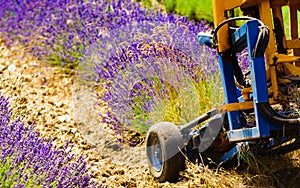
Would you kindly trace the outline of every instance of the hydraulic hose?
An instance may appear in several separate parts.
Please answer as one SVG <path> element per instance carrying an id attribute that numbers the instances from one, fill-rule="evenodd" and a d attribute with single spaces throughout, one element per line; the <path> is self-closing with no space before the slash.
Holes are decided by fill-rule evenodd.
<path id="1" fill-rule="evenodd" d="M 260 29 L 258 36 L 258 38 L 255 46 L 253 50 L 252 55 L 254 57 L 260 57 L 264 56 L 264 53 L 267 47 L 269 40 L 269 28 L 266 26 L 261 26 Z"/>
<path id="2" fill-rule="evenodd" d="M 261 113 L 263 117 L 264 117 L 269 121 L 276 125 L 280 125 L 282 126 L 289 125 L 293 125 L 300 124 L 300 118 L 292 119 L 290 119 L 286 116 L 279 114 L 266 102 L 266 103 L 257 103 L 258 109 Z"/>
<path id="3" fill-rule="evenodd" d="M 232 60 L 233 72 L 237 82 L 241 85 L 241 86 L 246 87 L 248 86 L 246 80 L 246 78 L 241 69 L 238 63 L 237 57 L 235 55 L 233 58 L 232 56 L 231 62 Z"/>
<path id="4" fill-rule="evenodd" d="M 217 46 L 218 41 L 217 40 L 217 34 L 220 28 L 226 24 L 234 21 L 241 20 L 249 21 L 252 20 L 257 20 L 261 26 L 265 26 L 262 21 L 261 21 L 258 19 L 251 17 L 242 16 L 238 17 L 235 17 L 227 19 L 220 23 L 215 29 L 213 35 L 213 46 Z"/>

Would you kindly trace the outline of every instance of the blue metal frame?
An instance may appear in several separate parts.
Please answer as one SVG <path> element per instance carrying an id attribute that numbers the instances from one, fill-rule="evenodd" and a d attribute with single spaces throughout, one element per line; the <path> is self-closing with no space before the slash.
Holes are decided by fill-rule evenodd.
<path id="1" fill-rule="evenodd" d="M 253 96 L 254 104 L 254 108 L 256 119 L 256 127 L 250 128 L 241 128 L 240 117 L 240 112 L 238 111 L 228 113 L 230 128 L 228 135 L 229 141 L 240 141 L 253 139 L 258 138 L 266 137 L 270 136 L 270 129 L 279 129 L 280 127 L 273 125 L 262 116 L 258 110 L 257 103 L 265 102 L 269 101 L 268 95 L 268 91 L 266 73 L 265 62 L 264 57 L 253 57 L 252 53 L 257 41 L 259 33 L 259 25 L 258 21 L 254 20 L 253 21 L 249 21 L 240 27 L 237 31 L 233 33 L 232 38 L 232 49 L 235 53 L 242 51 L 246 47 L 248 48 L 248 52 L 250 61 L 250 65 Z M 226 100 L 226 104 L 238 102 L 241 99 L 237 97 L 236 91 L 237 89 L 234 82 L 234 78 L 233 74 L 232 65 L 228 60 L 224 54 L 219 54 L 219 58 L 220 66 L 222 74 L 222 79 L 224 87 L 224 91 Z"/>
<path id="2" fill-rule="evenodd" d="M 232 62 L 230 62 L 231 58 L 228 56 L 223 54 L 219 54 L 218 56 L 219 60 L 220 68 L 222 75 L 222 80 L 224 91 L 226 104 L 239 102 L 238 101 L 239 94 L 238 96 L 237 94 L 237 89 L 235 83 Z M 231 130 L 232 130 L 243 127 L 241 125 L 240 118 L 240 114 L 239 110 L 234 112 L 228 112 L 229 125 Z"/>
<path id="3" fill-rule="evenodd" d="M 227 134 L 229 141 L 232 142 L 247 143 L 249 140 L 267 137 L 269 137 L 271 130 L 283 130 L 284 127 L 273 124 L 264 118 L 258 109 L 258 104 L 261 103 L 269 102 L 267 81 L 266 72 L 265 61 L 264 57 L 253 57 L 253 51 L 257 42 L 259 33 L 259 25 L 258 21 L 254 20 L 253 21 L 249 21 L 240 27 L 237 31 L 233 33 L 232 38 L 232 47 L 233 53 L 241 52 L 246 46 L 248 49 L 248 54 L 250 61 L 251 78 L 252 84 L 252 89 L 253 93 L 250 95 L 253 97 L 256 126 L 251 128 L 240 128 L 240 124 L 232 117 L 238 117 L 238 112 L 229 112 L 229 117 L 230 130 Z M 219 54 L 220 65 L 222 73 L 224 89 L 227 104 L 232 102 L 243 101 L 242 96 L 238 98 L 234 98 L 237 96 L 234 91 L 233 86 L 233 74 L 232 67 L 226 58 L 223 54 Z M 237 143 L 233 148 L 226 153 L 222 158 L 220 158 L 219 162 L 223 162 L 227 161 L 237 154 L 241 152 L 241 149 Z M 279 143 L 283 143 L 291 139 L 287 137 L 283 137 L 274 142 L 269 142 L 265 147 L 270 149 L 275 146 Z"/>

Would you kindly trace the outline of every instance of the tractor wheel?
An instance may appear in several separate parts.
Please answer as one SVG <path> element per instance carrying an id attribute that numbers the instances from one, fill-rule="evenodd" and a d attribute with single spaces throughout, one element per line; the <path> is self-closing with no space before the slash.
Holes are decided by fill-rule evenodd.
<path id="1" fill-rule="evenodd" d="M 147 145 L 146 149 L 149 168 L 151 173 L 157 181 L 162 182 L 168 181 L 173 182 L 177 180 L 179 176 L 179 172 L 185 169 L 185 158 L 181 150 L 183 149 L 184 145 L 182 136 L 178 128 L 174 124 L 166 122 L 161 122 L 152 126 L 148 132 L 146 141 Z"/>

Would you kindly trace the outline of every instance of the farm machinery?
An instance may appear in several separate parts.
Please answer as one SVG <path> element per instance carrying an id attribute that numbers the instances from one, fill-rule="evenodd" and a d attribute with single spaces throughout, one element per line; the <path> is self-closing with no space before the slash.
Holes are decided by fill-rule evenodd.
<path id="1" fill-rule="evenodd" d="M 169 181 L 175 181 L 179 176 L 179 172 L 185 168 L 185 160 L 205 162 L 206 157 L 218 164 L 227 163 L 238 157 L 240 153 L 246 150 L 258 155 L 284 154 L 300 148 L 300 68 L 300 58 L 299 21 L 300 2 L 296 0 L 234 0 L 230 1 L 218 0 L 213 0 L 213 8 L 215 29 L 210 33 L 198 33 L 199 42 L 217 50 L 218 57 L 222 80 L 225 102 L 221 105 L 202 115 L 185 125 L 177 126 L 169 122 L 160 122 L 153 125 L 147 133 L 146 144 L 147 158 L 151 174 L 160 182 Z M 241 53 L 246 54 L 250 63 L 248 72 L 242 71 L 238 58 Z"/>

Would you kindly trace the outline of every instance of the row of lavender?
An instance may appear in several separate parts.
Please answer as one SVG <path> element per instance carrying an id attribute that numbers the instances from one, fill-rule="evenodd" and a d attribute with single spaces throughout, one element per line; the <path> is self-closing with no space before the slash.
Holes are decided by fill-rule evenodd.
<path id="1" fill-rule="evenodd" d="M 74 158 L 74 154 L 71 153 L 71 148 L 67 143 L 63 149 L 55 148 L 49 139 L 45 139 L 40 137 L 38 132 L 33 129 L 34 125 L 30 126 L 25 126 L 23 120 L 17 114 L 13 114 L 9 102 L 9 98 L 6 98 L 0 95 L 0 183 L 1 187 L 84 187 L 95 187 L 98 185 L 91 180 L 91 176 L 88 173 L 88 167 L 86 162 L 83 157 L 76 159 Z"/>
<path id="2" fill-rule="evenodd" d="M 110 109 L 106 114 L 102 114 L 104 122 L 109 124 L 120 136 L 129 126 L 143 133 L 156 121 L 170 121 L 176 124 L 186 123 L 209 108 L 220 99 L 220 80 L 218 76 L 218 69 L 215 51 L 199 45 L 196 38 L 198 32 L 210 29 L 205 23 L 196 23 L 184 17 L 163 14 L 161 11 L 145 9 L 138 4 L 130 0 L 114 0 L 110 1 L 92 0 L 44 0 L 38 1 L 20 0 L 2 2 L 0 10 L 0 31 L 1 37 L 5 38 L 9 46 L 17 41 L 25 45 L 30 52 L 44 61 L 69 67 L 78 67 L 78 74 L 85 79 L 91 78 L 106 90 L 101 99 L 108 103 Z"/>
<path id="3" fill-rule="evenodd" d="M 140 5 L 129 0 L 114 0 L 110 1 L 94 0 L 43 0 L 39 1 L 22 0 L 6 1 L 1 2 L 0 11 L 0 28 L 1 36 L 5 38 L 9 44 L 18 41 L 24 44 L 32 44 L 27 49 L 44 60 L 45 55 L 50 62 L 55 57 L 64 62 L 76 62 L 84 53 L 87 46 L 93 44 L 102 38 L 105 31 L 116 29 L 125 25 L 131 25 L 135 23 L 139 23 L 145 21 L 150 21 L 154 24 L 160 22 L 170 22 L 174 23 L 178 21 L 185 22 L 186 18 L 177 19 L 172 15 L 166 16 L 158 12 L 154 13 L 144 9 Z M 198 31 L 200 27 L 192 23 L 188 23 L 189 30 Z"/>

